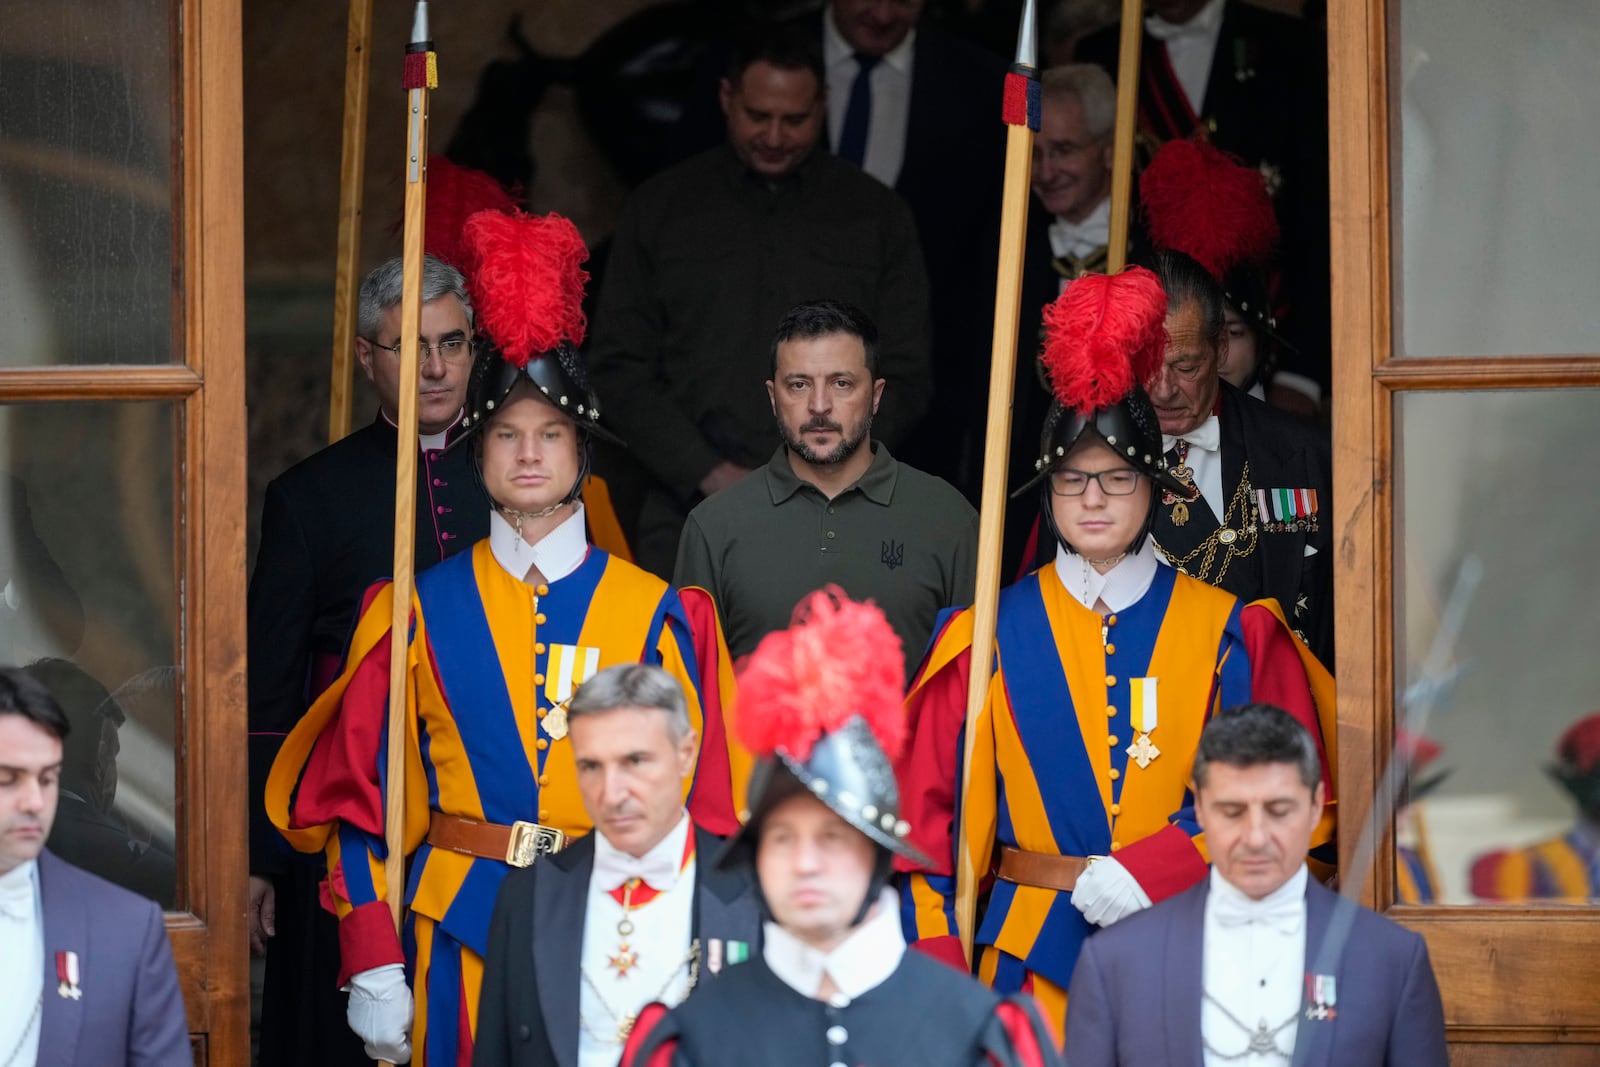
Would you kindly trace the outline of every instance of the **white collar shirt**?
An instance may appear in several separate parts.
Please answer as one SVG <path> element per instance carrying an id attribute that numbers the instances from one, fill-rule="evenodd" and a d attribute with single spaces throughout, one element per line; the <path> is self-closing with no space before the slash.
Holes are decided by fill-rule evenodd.
<path id="1" fill-rule="evenodd" d="M 897 968 L 907 948 L 900 923 L 898 900 L 893 891 L 886 888 L 881 894 L 872 913 L 839 945 L 826 954 L 798 939 L 774 922 L 764 923 L 763 957 L 770 970 L 790 988 L 806 997 L 816 998 L 826 975 L 839 992 L 832 998 L 833 1006 L 842 1008 L 887 980 Z"/>
<path id="2" fill-rule="evenodd" d="M 914 27 L 901 43 L 883 56 L 870 72 L 871 108 L 862 169 L 891 188 L 895 185 L 904 161 L 909 116 L 916 31 Z M 844 38 L 835 21 L 830 5 L 823 14 L 823 51 L 828 93 L 828 124 L 830 147 L 836 153 L 842 133 L 851 90 L 860 69 L 853 49 Z"/>
<path id="3" fill-rule="evenodd" d="M 1195 485 L 1219 522 L 1225 524 L 1225 501 L 1223 493 L 1220 447 L 1220 421 L 1217 415 L 1213 414 L 1188 433 L 1177 435 L 1163 435 L 1162 448 L 1169 453 L 1180 439 L 1188 443 L 1185 463 L 1190 468 Z"/>
<path id="4" fill-rule="evenodd" d="M 597 830 L 595 834 L 595 861 L 589 884 L 580 958 L 579 993 L 579 1067 L 615 1067 L 620 1057 L 623 1040 L 618 1028 L 654 1000 L 674 1007 L 687 997 L 697 855 L 684 862 L 684 854 L 693 825 L 686 812 L 672 831 L 643 857 L 635 858 L 614 848 Z M 632 878 L 650 874 L 645 880 L 660 894 L 626 912 L 612 891 Z M 626 940 L 630 951 L 637 954 L 637 962 L 624 976 L 610 963 L 621 951 L 623 937 L 618 928 L 625 918 L 634 924 Z"/>
<path id="5" fill-rule="evenodd" d="M 1047 231 L 1053 255 L 1058 258 L 1069 256 L 1081 259 L 1107 247 L 1109 240 L 1110 210 L 1110 197 L 1108 193 L 1081 222 L 1074 223 L 1058 216 L 1053 217 Z"/>
<path id="6" fill-rule="evenodd" d="M 1212 868 L 1204 918 L 1201 1021 L 1205 1067 L 1283 1067 L 1292 1059 L 1300 1010 L 1305 962 L 1307 868 L 1303 865 L 1282 887 L 1258 901 L 1250 899 Z M 1253 1032 L 1265 1028 L 1276 1051 L 1248 1051 Z"/>
<path id="7" fill-rule="evenodd" d="M 1056 573 L 1071 598 L 1092 611 L 1097 602 L 1103 603 L 1111 612 L 1124 611 L 1143 598 L 1155 578 L 1158 561 L 1150 541 L 1147 537 L 1136 552 L 1131 553 L 1103 575 L 1080 556 L 1068 552 L 1058 543 L 1054 563 Z"/>
<path id="8" fill-rule="evenodd" d="M 1146 17 L 1144 24 L 1147 32 L 1165 44 L 1172 69 L 1195 114 L 1201 115 L 1205 101 L 1205 95 L 1220 34 L 1225 0 L 1209 0 L 1193 18 L 1183 23 L 1171 23 L 1156 16 Z"/>
<path id="9" fill-rule="evenodd" d="M 423 452 L 443 450 L 447 446 L 449 433 L 459 421 L 462 413 L 458 412 L 455 418 L 445 430 L 430 434 L 421 432 L 419 427 L 418 440 L 419 450 Z M 380 416 L 392 427 L 397 427 L 397 423 L 380 409 Z"/>
<path id="10" fill-rule="evenodd" d="M 42 904 L 36 861 L 31 860 L 15 867 L 0 878 L 0 961 L 5 961 L 0 967 L 0 1063 L 8 1055 L 17 1064 L 33 1064 L 37 1058 L 42 1016 L 44 954 Z"/>
<path id="11" fill-rule="evenodd" d="M 520 581 L 525 580 L 531 569 L 537 567 L 545 582 L 555 582 L 572 574 L 583 563 L 589 548 L 582 502 L 577 502 L 571 515 L 534 544 L 529 544 L 498 510 L 491 509 L 489 537 L 492 555 L 504 570 Z"/>

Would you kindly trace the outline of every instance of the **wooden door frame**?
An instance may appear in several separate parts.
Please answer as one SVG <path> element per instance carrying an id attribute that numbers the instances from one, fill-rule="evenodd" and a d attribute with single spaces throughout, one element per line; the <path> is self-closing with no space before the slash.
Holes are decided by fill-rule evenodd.
<path id="1" fill-rule="evenodd" d="M 1600 387 L 1600 356 L 1394 358 L 1390 132 L 1399 110 L 1390 104 L 1388 46 L 1398 18 L 1398 0 L 1342 0 L 1328 5 L 1333 352 L 1335 601 L 1338 648 L 1341 866 L 1349 868 L 1379 773 L 1390 757 L 1394 727 L 1394 400 L 1401 391 Z M 1395 906 L 1392 825 L 1359 887 L 1359 900 L 1424 934 L 1439 978 L 1452 1045 L 1600 1045 L 1600 1000 L 1592 992 L 1600 978 L 1600 923 L 1591 911 L 1543 906 L 1500 908 Z"/>
<path id="2" fill-rule="evenodd" d="M 181 792 L 190 801 L 184 830 L 191 860 L 185 867 L 192 919 L 168 924 L 184 978 L 191 1031 L 206 1034 L 207 1059 L 216 1063 L 246 1063 L 249 1058 L 249 989 L 247 916 L 246 681 L 246 469 L 243 160 L 242 28 L 240 2 L 184 0 L 182 46 L 184 322 L 186 360 L 203 384 L 186 399 L 185 525 L 187 597 L 183 619 L 186 713 L 183 736 L 190 752 L 201 758 L 182 761 Z"/>

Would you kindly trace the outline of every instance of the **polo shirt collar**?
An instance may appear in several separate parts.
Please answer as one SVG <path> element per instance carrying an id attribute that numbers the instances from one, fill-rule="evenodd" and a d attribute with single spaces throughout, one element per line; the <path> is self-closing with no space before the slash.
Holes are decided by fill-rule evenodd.
<path id="1" fill-rule="evenodd" d="M 840 497 L 853 490 L 858 490 L 870 501 L 881 506 L 891 505 L 898 474 L 898 465 L 882 442 L 871 441 L 873 461 L 858 481 L 841 492 Z M 813 484 L 798 477 L 789 463 L 787 446 L 780 444 L 765 471 L 772 502 L 775 506 L 785 502 L 803 487 L 816 488 Z"/>

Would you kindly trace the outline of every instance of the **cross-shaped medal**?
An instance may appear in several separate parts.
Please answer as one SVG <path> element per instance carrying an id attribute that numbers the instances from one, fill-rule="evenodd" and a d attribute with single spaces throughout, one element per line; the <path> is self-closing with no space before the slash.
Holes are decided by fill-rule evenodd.
<path id="1" fill-rule="evenodd" d="M 1141 769 L 1147 768 L 1151 762 L 1161 754 L 1159 748 L 1153 744 L 1148 733 L 1144 733 L 1139 735 L 1126 751 L 1129 756 L 1135 760 Z"/>

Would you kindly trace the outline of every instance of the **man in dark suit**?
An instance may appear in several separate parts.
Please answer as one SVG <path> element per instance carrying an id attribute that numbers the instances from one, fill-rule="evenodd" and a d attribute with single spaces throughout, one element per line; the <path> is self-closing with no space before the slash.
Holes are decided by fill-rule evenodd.
<path id="1" fill-rule="evenodd" d="M 1066 1055 L 1074 1067 L 1163 1064 L 1173 1067 L 1218 1067 L 1223 1063 L 1445 1067 L 1447 1057 L 1443 1010 L 1423 938 L 1310 880 L 1304 858 L 1325 797 L 1317 751 L 1309 734 L 1286 711 L 1257 703 L 1222 712 L 1203 731 L 1193 766 L 1196 816 L 1207 836 L 1212 862 L 1210 878 L 1184 893 L 1098 933 L 1086 942 L 1073 975 L 1066 1033 Z"/>
<path id="2" fill-rule="evenodd" d="M 0 1062 L 66 1067 L 79 1064 L 187 1065 L 193 1063 L 180 987 L 160 908 L 156 904 L 66 863 L 43 849 L 56 813 L 68 720 L 47 690 L 20 669 L 0 668 L 0 961 Z"/>
<path id="3" fill-rule="evenodd" d="M 1311 413 L 1329 381 L 1329 264 L 1326 46 L 1306 20 L 1263 9 L 1243 0 L 1147 0 L 1139 72 L 1138 141 L 1144 162 L 1167 140 L 1200 137 L 1262 171 L 1272 192 L 1283 236 L 1284 291 L 1279 312 L 1295 352 L 1285 354 L 1281 367 L 1286 383 L 1292 375 L 1296 386 L 1281 398 L 1284 405 L 1303 397 L 1295 411 Z M 1114 25 L 1085 39 L 1078 55 L 1117 75 L 1119 27 Z"/>
<path id="4" fill-rule="evenodd" d="M 265 779 L 284 738 L 336 674 L 365 589 L 392 573 L 402 262 L 391 258 L 364 278 L 359 294 L 357 360 L 379 397 L 379 413 L 370 424 L 314 454 L 268 483 L 263 506 L 259 548 L 248 596 L 251 948 L 267 957 L 262 1013 L 261 1063 L 369 1063 L 346 1023 L 344 997 L 337 991 L 338 953 L 335 919 L 320 906 L 321 860 L 294 856 L 267 820 L 264 801 Z M 490 508 L 467 448 L 444 450 L 459 430 L 472 354 L 473 316 L 464 280 L 458 270 L 430 256 L 423 266 L 415 543 L 415 567 L 418 572 L 487 536 Z"/>
<path id="5" fill-rule="evenodd" d="M 761 922 L 754 881 L 746 870 L 721 870 L 713 864 L 722 840 L 695 826 L 682 804 L 683 782 L 694 773 L 698 740 L 691 728 L 683 693 L 674 677 L 652 665 L 632 664 L 608 667 L 583 684 L 567 707 L 569 738 L 580 791 L 596 832 L 510 875 L 500 890 L 491 924 L 473 1063 L 525 1067 L 606 1067 L 616 1063 L 640 1010 L 653 999 L 675 1004 L 760 948 Z"/>
<path id="6" fill-rule="evenodd" d="M 1161 427 L 1170 470 L 1181 479 L 1198 487 L 1200 498 L 1187 503 L 1168 493 L 1159 504 L 1153 534 L 1160 552 L 1182 572 L 1229 591 L 1245 602 L 1274 597 L 1289 624 L 1331 672 L 1334 662 L 1331 513 L 1331 452 L 1324 433 L 1243 393 L 1218 377 L 1218 363 L 1227 346 L 1222 290 L 1216 279 L 1193 259 L 1180 253 L 1159 249 L 1151 263 L 1168 295 L 1168 343 L 1162 367 L 1146 385 Z"/>
<path id="7" fill-rule="evenodd" d="M 855 164 L 899 193 L 911 209 L 927 265 L 932 322 L 931 351 L 933 393 L 927 418 L 905 447 L 907 463 L 951 481 L 975 500 L 982 439 L 996 246 L 990 238 L 999 216 L 1004 131 L 997 112 L 1006 67 L 1001 58 L 929 24 L 918 25 L 925 0 L 829 0 L 819 19 L 827 75 L 829 144 L 836 155 Z"/>

